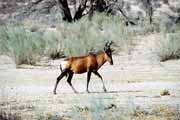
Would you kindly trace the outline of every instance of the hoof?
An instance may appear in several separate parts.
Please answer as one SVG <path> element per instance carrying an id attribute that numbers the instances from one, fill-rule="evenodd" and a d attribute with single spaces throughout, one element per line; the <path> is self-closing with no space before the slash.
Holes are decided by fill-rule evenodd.
<path id="1" fill-rule="evenodd" d="M 78 94 L 80 92 L 74 91 L 74 93 Z"/>
<path id="2" fill-rule="evenodd" d="M 53 91 L 53 94 L 56 95 L 57 94 L 56 91 Z"/>
<path id="3" fill-rule="evenodd" d="M 88 93 L 90 93 L 90 91 L 88 90 L 85 91 Z"/>
<path id="4" fill-rule="evenodd" d="M 105 88 L 103 88 L 105 93 L 107 92 L 107 89 Z"/>

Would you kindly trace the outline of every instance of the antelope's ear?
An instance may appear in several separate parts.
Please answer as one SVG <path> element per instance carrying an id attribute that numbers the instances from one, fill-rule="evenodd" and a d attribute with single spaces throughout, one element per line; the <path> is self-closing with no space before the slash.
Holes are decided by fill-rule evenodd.
<path id="1" fill-rule="evenodd" d="M 106 42 L 104 47 L 104 51 L 106 51 L 107 50 L 109 46 L 108 47 L 108 42 Z"/>

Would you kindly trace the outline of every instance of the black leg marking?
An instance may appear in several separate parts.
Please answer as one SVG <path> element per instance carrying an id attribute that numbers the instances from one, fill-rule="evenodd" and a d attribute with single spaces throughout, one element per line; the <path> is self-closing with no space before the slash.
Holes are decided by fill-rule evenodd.
<path id="1" fill-rule="evenodd" d="M 107 92 L 107 90 L 104 83 L 102 76 L 96 71 L 94 72 L 93 73 L 101 79 L 103 86 L 104 93 L 105 92 Z"/>
<path id="2" fill-rule="evenodd" d="M 71 82 L 73 75 L 73 73 L 69 73 L 69 75 L 67 81 L 68 83 L 71 87 L 74 92 L 74 93 L 78 93 L 73 86 Z"/>
<path id="3" fill-rule="evenodd" d="M 57 81 L 56 81 L 53 93 L 56 94 L 56 90 L 59 82 L 67 73 L 66 71 L 63 71 L 59 76 L 57 79 Z"/>
<path id="4" fill-rule="evenodd" d="M 91 72 L 90 70 L 87 74 L 87 86 L 86 90 L 89 94 L 89 89 L 88 88 L 91 76 Z"/>

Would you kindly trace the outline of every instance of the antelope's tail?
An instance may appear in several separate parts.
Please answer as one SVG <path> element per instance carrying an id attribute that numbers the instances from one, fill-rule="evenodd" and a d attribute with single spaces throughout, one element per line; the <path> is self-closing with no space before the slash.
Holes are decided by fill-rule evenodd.
<path id="1" fill-rule="evenodd" d="M 61 64 L 60 63 L 60 68 L 61 74 L 63 71 Z M 65 76 L 68 77 L 67 73 L 66 72 Z"/>
<path id="2" fill-rule="evenodd" d="M 61 72 L 63 72 L 61 64 L 60 63 L 60 68 Z"/>

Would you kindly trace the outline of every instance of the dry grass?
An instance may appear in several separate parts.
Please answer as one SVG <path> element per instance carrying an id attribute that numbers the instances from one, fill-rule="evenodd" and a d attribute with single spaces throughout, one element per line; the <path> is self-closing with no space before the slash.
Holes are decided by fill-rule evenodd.
<path id="1" fill-rule="evenodd" d="M 7 112 L 0 111 L 0 120 L 21 120 L 23 119 L 19 116 L 21 115 L 17 115 L 15 112 L 15 114 L 11 113 L 7 113 Z"/>
<path id="2" fill-rule="evenodd" d="M 155 51 L 154 51 L 160 59 L 160 61 L 163 61 L 161 62 L 173 59 L 179 59 L 180 57 L 180 33 L 178 32 L 176 33 L 170 33 L 166 34 L 168 33 L 165 34 L 161 37 L 155 41 L 156 45 L 155 47 Z"/>
<path id="3" fill-rule="evenodd" d="M 161 91 L 160 94 L 162 96 L 170 95 L 170 94 L 169 90 L 165 89 Z"/>
<path id="4" fill-rule="evenodd" d="M 117 120 L 178 120 L 179 116 L 180 116 L 180 112 L 178 107 L 170 107 L 165 105 L 155 106 L 151 106 L 150 108 L 146 109 L 136 106 L 132 100 L 130 99 L 126 102 L 128 102 L 125 108 L 122 106 L 117 105 L 113 103 L 111 102 L 113 101 L 103 102 L 104 101 L 93 99 L 95 100 L 91 101 L 89 106 L 75 106 L 72 110 L 71 114 L 69 115 L 70 119 L 75 120 Z"/>
<path id="5" fill-rule="evenodd" d="M 74 120 L 80 120 L 78 119 L 84 120 L 88 119 L 89 120 L 178 120 L 180 114 L 178 110 L 174 110 L 174 109 L 167 106 L 163 106 L 155 107 L 152 108 L 151 112 L 149 112 L 145 110 L 137 108 L 136 107 L 133 111 L 127 105 L 127 111 L 125 112 L 124 113 L 121 109 L 120 111 L 119 105 L 118 107 L 114 107 L 107 109 L 103 109 L 95 108 L 94 109 L 86 107 L 82 108 L 81 107 L 77 107 L 73 114 L 75 115 L 69 117 Z M 100 110 L 100 112 L 97 112 L 96 109 Z M 133 112 L 132 113 L 130 112 L 128 111 L 131 111 Z M 103 108 L 103 106 L 101 107 Z"/>
<path id="6" fill-rule="evenodd" d="M 0 37 L 1 48 L 0 50 L 1 54 L 6 54 L 12 57 L 15 61 L 17 65 L 22 64 L 34 64 L 40 59 L 40 55 L 43 53 L 44 43 L 41 37 L 41 33 L 37 32 L 31 32 L 27 30 L 21 25 L 16 25 L 18 26 L 11 25 L 7 26 L 3 25 L 4 26 L 0 26 L 0 31 L 1 39 Z"/>

